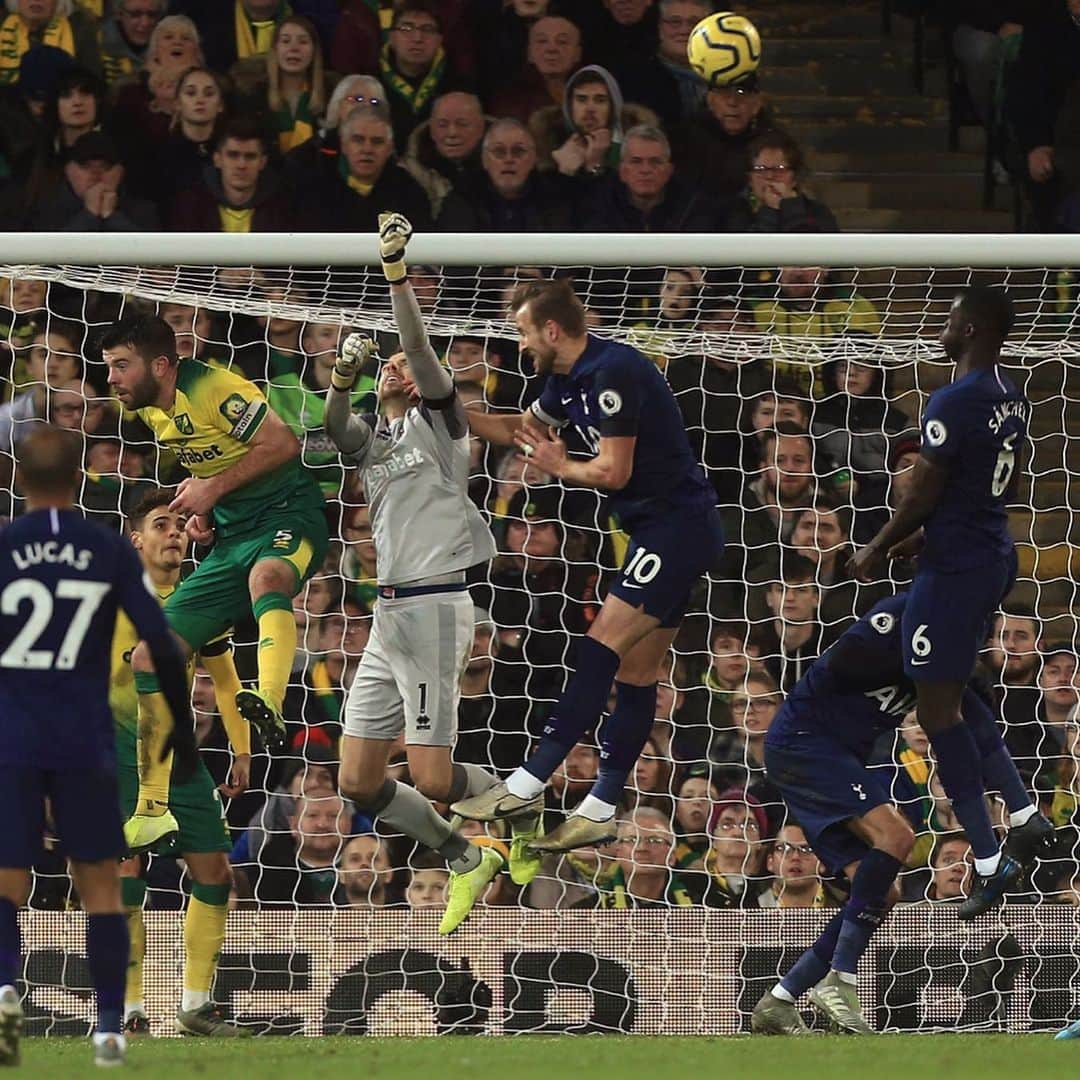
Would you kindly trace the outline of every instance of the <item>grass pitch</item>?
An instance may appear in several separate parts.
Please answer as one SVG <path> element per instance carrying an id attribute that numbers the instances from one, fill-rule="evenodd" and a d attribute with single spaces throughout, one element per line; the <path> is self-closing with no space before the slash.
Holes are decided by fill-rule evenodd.
<path id="1" fill-rule="evenodd" d="M 120 1073 L 155 1080 L 248 1076 L 266 1078 L 275 1072 L 280 1080 L 518 1080 L 659 1080 L 670 1077 L 680 1080 L 868 1080 L 911 1080 L 915 1077 L 963 1080 L 996 1076 L 1019 1080 L 1080 1076 L 1080 1041 L 1054 1042 L 1051 1034 L 1020 1036 L 986 1035 L 888 1036 L 855 1039 L 824 1036 L 799 1040 L 776 1038 L 535 1037 L 348 1038 L 264 1038 L 232 1043 L 188 1039 L 143 1039 L 130 1045 L 127 1069 Z M 24 1039 L 21 1068 L 11 1074 L 20 1078 L 77 1078 L 103 1075 L 92 1064 L 88 1039 Z"/>

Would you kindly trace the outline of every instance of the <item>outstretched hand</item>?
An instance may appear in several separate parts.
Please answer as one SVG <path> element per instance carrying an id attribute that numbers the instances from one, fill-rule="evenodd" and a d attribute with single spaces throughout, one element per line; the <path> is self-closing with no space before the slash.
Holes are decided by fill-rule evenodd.
<path id="1" fill-rule="evenodd" d="M 552 431 L 540 432 L 530 426 L 523 426 L 514 433 L 514 442 L 527 460 L 553 476 L 560 477 L 567 460 L 566 443 Z"/>

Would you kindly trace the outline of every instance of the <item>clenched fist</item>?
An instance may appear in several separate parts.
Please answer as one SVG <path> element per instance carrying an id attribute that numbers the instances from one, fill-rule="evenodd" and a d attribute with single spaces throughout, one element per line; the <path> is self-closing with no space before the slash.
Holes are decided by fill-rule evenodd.
<path id="1" fill-rule="evenodd" d="M 360 333 L 353 333 L 346 337 L 331 373 L 331 384 L 334 389 L 344 392 L 351 391 L 358 373 L 377 352 L 376 342 Z"/>

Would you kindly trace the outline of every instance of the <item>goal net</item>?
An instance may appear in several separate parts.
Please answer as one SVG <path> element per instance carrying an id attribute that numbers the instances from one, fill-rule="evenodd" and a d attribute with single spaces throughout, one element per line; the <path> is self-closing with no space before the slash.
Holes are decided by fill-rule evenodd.
<path id="1" fill-rule="evenodd" d="M 859 978 L 864 1010 L 880 1030 L 1054 1029 L 1080 1012 L 1077 682 L 1074 481 L 1080 461 L 1076 277 L 1053 239 L 934 237 L 415 237 L 409 275 L 438 353 L 446 358 L 468 409 L 520 411 L 540 389 L 508 320 L 507 299 L 518 280 L 555 273 L 571 276 L 596 334 L 632 342 L 664 369 L 725 519 L 725 557 L 700 583 L 661 679 L 655 727 L 625 794 L 618 842 L 547 862 L 524 891 L 501 877 L 457 935 L 436 935 L 445 876 L 441 863 L 333 796 L 343 696 L 365 645 L 375 596 L 374 555 L 364 493 L 321 429 L 328 371 L 343 333 L 371 333 L 387 358 L 398 346 L 372 237 L 9 237 L 0 271 L 0 515 L 12 518 L 24 508 L 12 469 L 17 442 L 42 419 L 81 431 L 87 468 L 78 499 L 87 514 L 118 530 L 145 491 L 178 483 L 184 471 L 111 401 L 96 337 L 109 322 L 133 312 L 157 312 L 175 328 L 181 356 L 234 368 L 256 382 L 302 441 L 303 462 L 322 486 L 332 535 L 331 554 L 294 603 L 300 642 L 287 700 L 288 747 L 270 757 L 256 745 L 250 791 L 227 804 L 238 888 L 214 996 L 234 1018 L 270 1032 L 384 1034 L 562 1032 L 721 1034 L 748 1030 L 752 1004 L 810 943 L 838 901 L 761 767 L 762 737 L 785 692 L 856 616 L 912 579 L 912 565 L 893 562 L 887 579 L 865 587 L 845 578 L 846 555 L 876 531 L 909 481 L 925 397 L 951 376 L 936 338 L 957 289 L 974 282 L 1008 285 L 1019 315 L 1003 364 L 1032 400 L 1031 448 L 1011 511 L 1021 577 L 984 651 L 985 676 L 1019 768 L 1058 828 L 1057 850 L 1035 871 L 1027 891 L 972 926 L 957 922 L 953 908 L 967 887 L 969 855 L 913 714 L 874 754 L 919 837 L 897 908 L 875 939 Z M 477 634 L 464 678 L 457 757 L 504 774 L 520 762 L 557 700 L 627 541 L 595 492 L 567 488 L 515 456 L 474 442 L 469 490 L 497 536 L 498 557 L 470 575 Z M 77 902 L 56 849 L 35 868 L 34 895 L 24 921 L 28 1030 L 40 1034 L 85 1033 L 92 1008 Z M 154 856 L 148 871 L 146 1005 L 162 1034 L 177 1000 L 182 952 L 180 913 L 191 883 L 177 859 Z M 598 768 L 593 740 L 576 747 L 547 794 L 551 823 L 581 800 Z M 201 746 L 215 780 L 224 782 L 231 760 L 207 678 L 198 673 L 193 690 Z M 241 677 L 254 679 L 255 624 L 239 621 L 233 637 Z M 374 369 L 359 379 L 355 407 L 372 408 Z M 473 840 L 505 849 L 508 839 L 492 828 Z M 584 451 L 588 433 L 570 434 L 570 451 Z"/>

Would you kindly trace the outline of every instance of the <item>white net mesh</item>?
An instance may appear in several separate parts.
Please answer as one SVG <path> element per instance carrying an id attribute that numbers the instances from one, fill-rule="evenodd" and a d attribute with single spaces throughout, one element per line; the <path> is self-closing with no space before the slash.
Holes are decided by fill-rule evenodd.
<path id="1" fill-rule="evenodd" d="M 947 902 L 964 891 L 963 850 L 944 841 L 957 827 L 912 717 L 877 757 L 920 838 L 903 881 L 906 906 L 877 940 L 862 980 L 866 1010 L 883 1027 L 1055 1026 L 1076 1010 L 1077 848 L 1078 765 L 1073 482 L 1078 459 L 1074 280 L 1070 271 L 871 267 L 779 272 L 757 268 L 569 267 L 596 332 L 632 341 L 664 367 L 724 514 L 728 545 L 723 562 L 700 585 L 664 673 L 653 735 L 626 792 L 623 812 L 647 806 L 663 814 L 673 844 L 668 867 L 653 867 L 632 843 L 550 861 L 526 891 L 501 878 L 460 939 L 440 940 L 425 903 L 440 903 L 445 873 L 401 837 L 370 838 L 371 822 L 348 806 L 331 832 L 291 813 L 329 798 L 343 696 L 367 637 L 375 580 L 363 494 L 322 433 L 321 401 L 340 334 L 355 327 L 376 333 L 384 356 L 397 347 L 385 287 L 371 268 L 1 266 L 3 514 L 22 509 L 11 476 L 12 445 L 40 418 L 82 429 L 88 436 L 83 508 L 118 529 L 139 494 L 184 475 L 140 427 L 122 422 L 109 402 L 95 338 L 104 325 L 133 310 L 157 310 L 176 328 L 182 354 L 237 368 L 257 382 L 304 443 L 304 460 L 324 488 L 333 541 L 329 558 L 294 605 L 301 636 L 286 709 L 291 744 L 278 758 L 257 753 L 250 792 L 228 806 L 242 915 L 232 928 L 216 996 L 250 1021 L 300 1031 L 603 1030 L 704 1033 L 743 1030 L 760 990 L 809 943 L 820 916 L 787 908 L 830 906 L 831 897 L 762 773 L 761 736 L 786 690 L 853 618 L 910 579 L 911 567 L 894 564 L 891 580 L 864 587 L 844 579 L 845 551 L 870 537 L 895 503 L 917 447 L 920 404 L 950 374 L 935 338 L 956 288 L 974 281 L 1009 284 L 1020 316 L 1005 362 L 1033 402 L 1032 453 L 1012 514 L 1022 574 L 987 660 L 1011 750 L 1060 831 L 1056 854 L 1035 873 L 1030 893 L 970 933 L 957 925 Z M 465 673 L 457 757 L 504 773 L 520 762 L 564 686 L 577 638 L 593 618 L 626 542 L 594 492 L 564 489 L 531 466 L 475 443 L 469 492 L 491 520 L 500 555 L 470 579 L 478 613 L 475 654 Z M 413 267 L 411 277 L 437 349 L 446 355 L 469 408 L 519 410 L 539 389 L 518 355 L 505 301 L 516 280 L 552 269 Z M 66 1031 L 85 1023 L 61 992 L 86 985 L 77 964 L 60 963 L 58 917 L 35 909 L 27 919 L 38 1030 Z M 148 1003 L 164 1016 L 175 996 L 180 946 L 176 915 L 151 919 Z M 587 792 L 599 761 L 592 743 L 577 747 L 548 795 L 553 821 Z M 219 782 L 228 771 L 228 749 L 204 674 L 194 687 L 205 757 Z M 154 858 L 149 875 L 148 909 L 179 911 L 190 884 L 174 859 Z M 60 854 L 38 867 L 32 908 L 61 909 L 72 901 Z M 240 675 L 254 677 L 254 623 L 235 628 Z M 657 906 L 658 912 L 573 910 Z M 287 1008 L 275 994 L 301 995 Z"/>

